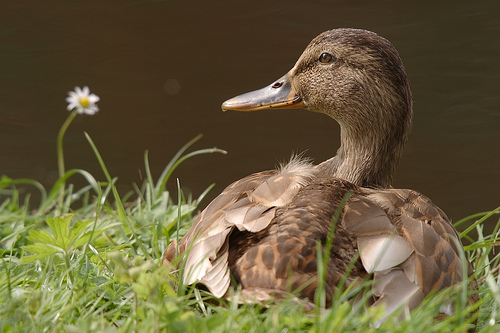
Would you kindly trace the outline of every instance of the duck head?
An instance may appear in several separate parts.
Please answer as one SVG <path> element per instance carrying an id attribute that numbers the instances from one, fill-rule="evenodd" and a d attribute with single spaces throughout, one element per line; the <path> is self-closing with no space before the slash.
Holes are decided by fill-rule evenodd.
<path id="1" fill-rule="evenodd" d="M 326 114 L 337 121 L 341 128 L 341 146 L 334 157 L 320 164 L 318 169 L 332 176 L 342 178 L 358 185 L 373 187 L 389 187 L 390 183 L 411 127 L 412 111 L 412 99 L 408 79 L 402 62 L 397 51 L 390 42 L 372 32 L 356 29 L 334 29 L 323 33 L 312 40 L 291 70 L 280 79 L 261 89 L 232 98 L 222 104 L 222 110 L 249 111 L 276 108 L 304 108 L 311 111 Z"/>

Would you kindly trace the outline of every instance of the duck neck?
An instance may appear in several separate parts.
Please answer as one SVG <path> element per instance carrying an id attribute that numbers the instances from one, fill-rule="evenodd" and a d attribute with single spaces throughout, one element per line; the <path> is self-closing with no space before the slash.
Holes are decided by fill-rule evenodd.
<path id="1" fill-rule="evenodd" d="M 406 141 L 409 124 L 399 124 L 399 128 L 395 126 L 391 128 L 387 128 L 387 123 L 378 127 L 376 122 L 364 127 L 357 127 L 341 126 L 341 145 L 337 152 L 336 156 L 320 164 L 318 168 L 326 174 L 332 177 L 337 177 L 348 181 L 359 186 L 378 188 L 387 188 L 391 186 L 392 179 L 397 165 L 399 161 Z"/>

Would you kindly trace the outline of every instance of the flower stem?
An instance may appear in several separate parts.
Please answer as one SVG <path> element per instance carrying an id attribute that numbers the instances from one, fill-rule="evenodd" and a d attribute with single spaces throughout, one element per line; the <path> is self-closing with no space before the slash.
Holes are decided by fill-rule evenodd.
<path id="1" fill-rule="evenodd" d="M 77 115 L 77 111 L 73 110 L 68 117 L 61 127 L 58 134 L 57 141 L 57 156 L 58 164 L 59 178 L 63 177 L 65 173 L 64 157 L 63 150 L 63 141 L 64 135 L 66 131 L 70 124 Z M 60 203 L 62 207 L 62 204 L 64 195 L 65 185 L 64 181 L 61 185 L 60 193 L 61 193 L 60 199 Z"/>

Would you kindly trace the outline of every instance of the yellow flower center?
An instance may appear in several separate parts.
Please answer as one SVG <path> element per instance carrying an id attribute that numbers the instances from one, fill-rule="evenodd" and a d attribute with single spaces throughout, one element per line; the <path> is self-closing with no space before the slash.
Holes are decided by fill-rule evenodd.
<path id="1" fill-rule="evenodd" d="M 88 108 L 90 103 L 89 104 L 89 99 L 86 97 L 81 97 L 79 100 L 80 105 L 84 108 Z"/>

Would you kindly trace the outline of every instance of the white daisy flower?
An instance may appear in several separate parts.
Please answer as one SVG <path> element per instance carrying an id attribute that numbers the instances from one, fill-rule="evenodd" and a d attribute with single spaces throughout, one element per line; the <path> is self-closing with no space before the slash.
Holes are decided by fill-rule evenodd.
<path id="1" fill-rule="evenodd" d="M 75 87 L 74 91 L 68 92 L 69 96 L 65 100 L 69 103 L 66 110 L 70 111 L 76 109 L 78 114 L 82 114 L 93 115 L 99 111 L 99 109 L 96 104 L 100 99 L 96 94 L 90 93 L 88 86 L 84 86 L 82 90 L 80 87 Z"/>

